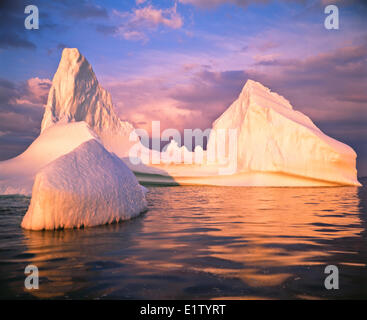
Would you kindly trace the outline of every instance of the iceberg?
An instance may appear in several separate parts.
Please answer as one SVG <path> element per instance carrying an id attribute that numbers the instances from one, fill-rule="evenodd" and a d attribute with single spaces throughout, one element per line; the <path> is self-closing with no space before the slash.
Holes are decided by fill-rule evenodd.
<path id="1" fill-rule="evenodd" d="M 44 166 L 61 156 L 70 152 L 89 139 L 98 140 L 104 147 L 124 161 L 128 168 L 135 172 L 139 182 L 176 185 L 187 184 L 191 185 L 200 184 L 226 186 L 338 186 L 342 185 L 359 186 L 356 167 L 356 154 L 352 148 L 326 135 L 304 114 L 293 109 L 289 101 L 258 82 L 248 80 L 237 98 L 213 124 L 206 150 L 197 145 L 193 152 L 184 146 L 180 146 L 173 140 L 167 145 L 164 152 L 149 149 L 142 144 L 132 124 L 119 118 L 115 112 L 110 94 L 101 87 L 89 62 L 76 48 L 65 48 L 51 86 L 41 126 L 41 134 L 23 154 L 13 159 L 0 162 L 0 193 L 30 193 L 35 175 Z M 234 170 L 223 170 L 223 163 L 218 159 L 209 162 L 209 155 L 215 154 L 224 144 L 235 148 L 236 152 L 231 161 L 235 163 Z M 216 138 L 216 131 L 236 131 L 235 143 L 224 143 Z M 184 163 L 185 159 L 204 159 L 203 163 Z M 130 150 L 140 150 L 132 158 Z M 161 163 L 153 160 L 160 159 Z"/>
<path id="2" fill-rule="evenodd" d="M 264 179 L 264 173 L 273 173 L 291 176 L 295 178 L 315 180 L 316 185 L 317 180 L 342 185 L 360 185 L 357 179 L 356 160 L 357 155 L 351 147 L 332 138 L 323 133 L 306 115 L 293 109 L 288 100 L 267 88 L 258 82 L 248 80 L 238 98 L 213 124 L 213 130 L 227 129 L 237 129 L 237 171 L 244 173 L 259 173 Z M 217 147 L 214 140 L 209 137 L 208 152 Z"/>
<path id="3" fill-rule="evenodd" d="M 35 178 L 30 206 L 21 224 L 22 228 L 34 230 L 52 230 L 56 229 L 89 227 L 113 223 L 132 218 L 136 216 L 147 209 L 145 194 L 134 175 L 127 167 L 120 158 L 110 153 L 95 138 L 82 143 L 79 147 L 49 163 L 38 172 Z"/>
<path id="4" fill-rule="evenodd" d="M 233 161 L 235 169 L 223 174 L 223 165 L 218 157 L 213 161 L 204 163 L 200 165 L 189 165 L 185 164 L 167 165 L 163 164 L 153 167 L 163 169 L 165 173 L 156 178 L 157 182 L 175 184 L 199 184 L 225 186 L 338 186 L 342 185 L 361 186 L 357 179 L 356 160 L 357 155 L 351 147 L 326 135 L 313 123 L 311 119 L 302 113 L 293 109 L 289 101 L 258 82 L 248 79 L 238 98 L 230 106 L 213 124 L 206 151 L 196 148 L 194 153 L 201 152 L 206 160 L 212 154 L 217 155 L 220 148 L 224 154 L 221 158 L 225 158 L 230 166 Z M 229 144 L 228 133 L 231 129 L 236 133 L 234 160 L 229 155 Z M 223 142 L 215 138 L 220 131 L 227 133 L 226 139 L 227 148 L 223 147 Z M 142 175 L 139 181 L 152 183 L 152 178 L 147 175 Z M 182 151 L 175 142 L 169 146 L 171 150 Z"/>

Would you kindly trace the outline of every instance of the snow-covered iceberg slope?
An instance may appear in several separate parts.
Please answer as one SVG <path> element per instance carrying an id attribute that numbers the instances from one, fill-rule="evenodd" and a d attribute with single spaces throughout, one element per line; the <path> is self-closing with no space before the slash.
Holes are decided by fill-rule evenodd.
<path id="1" fill-rule="evenodd" d="M 79 228 L 85 226 L 93 226 L 112 223 L 131 218 L 146 210 L 147 206 L 144 192 L 134 175 L 118 157 L 110 153 L 96 140 L 92 139 L 84 143 L 69 153 L 60 157 L 43 168 L 37 173 L 33 187 L 31 203 L 27 212 L 22 221 L 21 226 L 26 229 L 39 230 L 50 230 L 62 228 Z"/>
<path id="2" fill-rule="evenodd" d="M 0 162 L 0 194 L 21 194 L 30 195 L 32 190 L 35 175 L 41 168 L 59 157 L 70 152 L 84 142 L 92 139 L 96 139 L 96 135 L 85 122 L 64 123 L 59 123 L 47 129 L 21 154 L 15 158 Z"/>
<path id="3" fill-rule="evenodd" d="M 100 85 L 91 66 L 85 57 L 75 48 L 65 48 L 62 53 L 62 56 L 57 70 L 53 78 L 41 127 L 42 132 L 56 123 L 64 123 L 78 121 L 85 121 L 99 137 L 106 149 L 121 157 L 127 156 L 129 148 L 133 143 L 129 141 L 129 135 L 134 128 L 129 122 L 120 120 L 114 110 L 110 94 L 103 88 Z"/>

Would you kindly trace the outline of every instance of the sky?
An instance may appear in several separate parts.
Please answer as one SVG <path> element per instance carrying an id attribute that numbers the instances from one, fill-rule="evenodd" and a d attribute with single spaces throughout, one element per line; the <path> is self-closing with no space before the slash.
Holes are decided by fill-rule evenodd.
<path id="1" fill-rule="evenodd" d="M 278 0 L 125 0 L 113 1 L 35 0 L 31 2 L 39 8 L 39 30 L 26 30 L 24 26 L 24 8 L 30 2 L 18 0 L 1 0 L 0 5 L 0 160 L 8 159 L 22 152 L 38 135 L 49 88 L 63 49 L 67 47 L 77 47 L 91 64 L 101 85 L 110 92 L 117 113 L 121 119 L 130 121 L 135 127 L 150 130 L 152 121 L 161 121 L 161 129 L 210 128 L 212 123 L 238 96 L 247 79 L 258 81 L 287 98 L 295 109 L 305 113 L 324 133 L 353 147 L 358 154 L 357 165 L 359 176 L 367 176 L 367 18 L 367 1 L 347 0 Z M 325 7 L 331 3 L 337 5 L 339 12 L 339 30 L 328 30 L 324 27 Z"/>

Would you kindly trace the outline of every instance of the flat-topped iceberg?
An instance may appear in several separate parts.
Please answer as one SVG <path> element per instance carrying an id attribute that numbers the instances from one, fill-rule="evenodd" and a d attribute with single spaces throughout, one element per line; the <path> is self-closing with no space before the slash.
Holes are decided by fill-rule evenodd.
<path id="1" fill-rule="evenodd" d="M 317 127 L 309 117 L 294 109 L 288 100 L 267 88 L 258 82 L 248 79 L 239 96 L 229 107 L 213 124 L 210 134 L 206 151 L 196 149 L 191 155 L 195 157 L 200 150 L 205 160 L 214 155 L 213 160 L 198 164 L 180 164 L 168 165 L 164 163 L 154 167 L 165 172 L 159 176 L 149 176 L 146 169 L 144 175 L 139 176 L 141 182 L 172 184 L 199 184 L 225 186 L 338 186 L 343 185 L 360 186 L 357 179 L 356 160 L 357 155 L 351 147 L 328 136 Z M 167 149 L 171 152 L 175 151 L 178 157 L 182 159 L 186 149 L 171 142 Z M 221 133 L 224 134 L 224 139 L 219 139 Z M 133 171 L 140 171 L 137 166 Z"/>
<path id="2" fill-rule="evenodd" d="M 41 169 L 36 176 L 32 192 L 32 199 L 28 210 L 22 221 L 21 226 L 26 229 L 37 230 L 51 230 L 63 228 L 75 228 L 88 227 L 117 222 L 131 218 L 146 210 L 147 206 L 144 192 L 134 175 L 118 157 L 110 153 L 96 139 L 90 139 L 69 153 L 58 158 Z"/>
<path id="3" fill-rule="evenodd" d="M 351 147 L 326 135 L 313 123 L 309 117 L 298 111 L 294 110 L 288 100 L 267 88 L 258 82 L 248 80 L 238 98 L 213 124 L 213 131 L 233 129 L 237 129 L 237 157 L 236 161 L 238 173 L 260 173 L 258 183 L 262 180 L 267 186 L 266 173 L 292 176 L 296 179 L 304 180 L 309 179 L 313 180 L 315 185 L 325 183 L 345 185 L 360 185 L 357 179 L 356 160 L 357 155 Z M 208 152 L 217 146 L 210 136 L 208 144 Z"/>

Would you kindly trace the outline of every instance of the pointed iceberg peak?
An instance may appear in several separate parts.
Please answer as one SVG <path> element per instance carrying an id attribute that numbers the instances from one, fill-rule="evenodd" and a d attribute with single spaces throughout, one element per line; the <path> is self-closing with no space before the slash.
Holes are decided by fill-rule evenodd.
<path id="1" fill-rule="evenodd" d="M 58 70 L 60 69 L 69 68 L 67 69 L 73 68 L 79 69 L 82 65 L 83 66 L 93 72 L 91 66 L 87 60 L 80 52 L 77 48 L 64 48 L 62 52 L 62 54 L 59 65 Z"/>
<path id="2" fill-rule="evenodd" d="M 270 89 L 266 87 L 259 82 L 249 79 L 248 79 L 242 89 L 241 94 L 241 95 L 251 93 L 256 90 L 258 91 L 269 92 L 270 92 Z"/>
<path id="3" fill-rule="evenodd" d="M 61 59 L 56 73 L 54 77 L 53 82 L 61 82 L 65 83 L 64 79 L 67 75 L 67 80 L 70 82 L 74 77 L 74 83 L 79 76 L 83 79 L 88 81 L 97 81 L 95 75 L 91 66 L 87 60 L 80 52 L 77 48 L 64 48 L 62 54 Z"/>
<path id="4" fill-rule="evenodd" d="M 243 90 L 245 89 L 249 89 L 255 87 L 260 86 L 260 87 L 265 89 L 266 90 L 270 90 L 264 86 L 259 82 L 255 81 L 251 79 L 248 79 L 245 84 L 243 88 Z"/>
<path id="5" fill-rule="evenodd" d="M 240 97 L 247 99 L 249 98 L 253 103 L 264 106 L 276 104 L 280 106 L 284 107 L 288 109 L 293 109 L 289 101 L 282 96 L 276 93 L 271 91 L 270 89 L 259 82 L 249 79 L 248 79 L 241 92 Z"/>
<path id="6" fill-rule="evenodd" d="M 63 123 L 85 121 L 90 127 L 99 137 L 107 149 L 121 156 L 125 156 L 125 152 L 129 145 L 129 134 L 134 128 L 128 121 L 121 121 L 115 112 L 110 94 L 100 85 L 94 72 L 92 67 L 84 56 L 75 48 L 65 48 L 62 53 L 61 59 L 57 70 L 53 78 L 52 85 L 49 92 L 48 100 L 42 122 L 41 128 L 41 132 L 52 126 L 56 123 Z"/>
<path id="7" fill-rule="evenodd" d="M 84 58 L 81 54 L 79 50 L 76 48 L 64 48 L 62 52 L 62 56 L 61 61 L 77 61 L 81 58 Z"/>
<path id="8" fill-rule="evenodd" d="M 102 121 L 107 119 L 101 119 L 102 115 L 109 116 L 112 112 L 112 102 L 109 93 L 100 86 L 91 66 L 84 56 L 75 48 L 65 48 L 62 53 L 61 59 L 57 70 L 54 76 L 50 90 L 47 104 L 41 127 L 41 132 L 57 122 L 85 121 L 93 128 L 100 125 Z"/>

